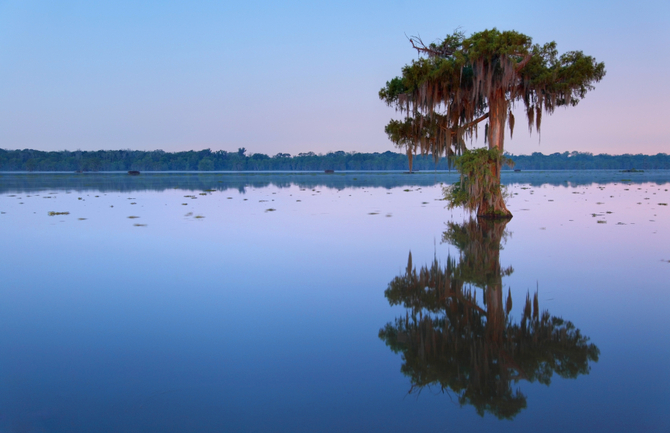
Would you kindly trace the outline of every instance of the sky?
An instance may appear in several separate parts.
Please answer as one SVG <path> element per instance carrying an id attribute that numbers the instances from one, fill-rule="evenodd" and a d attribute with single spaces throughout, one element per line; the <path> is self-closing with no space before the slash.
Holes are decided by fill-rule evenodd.
<path id="1" fill-rule="evenodd" d="M 210 149 L 269 154 L 336 151 L 379 152 L 396 149 L 383 132 L 387 121 L 399 115 L 378 99 L 378 91 L 416 56 L 405 35 L 420 35 L 425 42 L 437 40 L 459 28 L 467 34 L 494 27 L 526 33 L 537 43 L 557 41 L 559 53 L 578 49 L 606 64 L 607 75 L 578 106 L 559 110 L 544 118 L 541 137 L 524 129 L 520 111 L 513 139 L 506 138 L 505 149 L 513 154 L 548 153 L 571 151 L 617 154 L 632 153 L 670 153 L 669 115 L 670 81 L 666 78 L 670 67 L 670 4 L 667 0 L 615 1 L 407 1 L 403 0 L 355 1 L 141 1 L 0 0 L 0 149 L 93 150 L 127 149 L 176 151 Z M 473 146 L 484 146 L 482 133 Z"/>

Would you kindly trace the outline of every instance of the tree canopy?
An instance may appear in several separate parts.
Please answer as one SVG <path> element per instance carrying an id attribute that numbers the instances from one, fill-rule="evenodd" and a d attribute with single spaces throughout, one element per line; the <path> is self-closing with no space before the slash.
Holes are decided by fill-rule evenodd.
<path id="1" fill-rule="evenodd" d="M 558 106 L 577 105 L 605 74 L 605 65 L 580 51 L 569 51 L 559 56 L 555 42 L 533 45 L 531 37 L 515 31 L 500 31 L 495 28 L 472 34 L 468 39 L 461 31 L 456 31 L 441 41 L 427 45 L 417 36 L 409 39 L 421 57 L 402 68 L 402 76 L 389 80 L 379 93 L 380 99 L 407 115 L 404 121 L 393 120 L 386 126 L 391 140 L 402 145 L 413 140 L 422 151 L 440 154 L 465 149 L 464 135 L 472 135 L 480 122 L 490 118 L 491 125 L 487 130 L 486 138 L 491 142 L 501 137 L 494 137 L 494 123 L 503 125 L 506 120 L 513 134 L 515 121 L 510 109 L 515 102 L 524 103 L 529 130 L 540 130 L 543 112 L 552 113 Z M 502 141 L 495 143 L 502 152 Z"/>

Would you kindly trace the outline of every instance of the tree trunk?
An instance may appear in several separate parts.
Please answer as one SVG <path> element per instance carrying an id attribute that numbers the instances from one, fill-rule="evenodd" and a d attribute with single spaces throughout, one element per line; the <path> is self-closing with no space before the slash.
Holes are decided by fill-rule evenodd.
<path id="1" fill-rule="evenodd" d="M 409 165 L 409 171 L 410 175 L 412 173 L 413 161 L 413 155 L 411 147 L 408 146 L 407 149 L 407 153 Z"/>
<path id="2" fill-rule="evenodd" d="M 504 150 L 504 140 L 505 126 L 507 118 L 508 103 L 503 92 L 501 91 L 489 98 L 490 109 L 489 114 L 489 122 L 488 139 L 489 149 L 497 149 L 502 157 Z M 505 205 L 500 186 L 501 166 L 501 161 L 492 162 L 491 163 L 491 171 L 497 179 L 497 184 L 494 189 L 490 192 L 492 196 L 489 200 L 483 199 L 479 207 L 477 214 L 477 218 L 506 219 L 511 219 L 512 215 Z"/>

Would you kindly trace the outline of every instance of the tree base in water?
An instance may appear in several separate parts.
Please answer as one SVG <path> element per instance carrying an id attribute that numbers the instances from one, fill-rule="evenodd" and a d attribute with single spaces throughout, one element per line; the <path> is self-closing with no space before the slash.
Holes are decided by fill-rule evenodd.
<path id="1" fill-rule="evenodd" d="M 477 210 L 477 218 L 500 220 L 508 220 L 512 218 L 512 213 L 508 210 L 504 201 L 503 194 L 501 193 L 499 183 L 496 189 L 495 187 L 491 193 L 493 200 L 483 200 L 480 204 Z"/>
<path id="2" fill-rule="evenodd" d="M 486 213 L 477 214 L 477 218 L 479 219 L 500 220 L 509 220 L 513 218 L 513 215 L 507 209 L 506 212 L 501 211 L 497 211 Z"/>

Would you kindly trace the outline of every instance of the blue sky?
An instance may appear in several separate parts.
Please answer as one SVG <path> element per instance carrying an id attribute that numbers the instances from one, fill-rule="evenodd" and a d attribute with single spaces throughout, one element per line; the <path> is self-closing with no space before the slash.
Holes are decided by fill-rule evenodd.
<path id="1" fill-rule="evenodd" d="M 541 142 L 519 125 L 512 140 L 506 140 L 506 150 L 516 154 L 586 151 L 597 153 L 670 153 L 669 111 L 670 81 L 666 77 L 670 68 L 670 2 L 664 1 L 468 1 L 329 1 L 325 2 L 117 1 L 64 1 L 0 0 L 0 149 L 72 150 L 131 149 L 176 151 L 193 149 L 234 150 L 243 146 L 251 153 L 354 151 L 367 152 L 394 150 L 382 129 L 395 112 L 377 99 L 378 90 L 416 56 L 404 35 L 419 35 L 426 41 L 437 39 L 459 27 L 468 34 L 488 28 L 512 29 L 531 35 L 536 43 L 556 40 L 559 51 L 581 50 L 606 64 L 607 76 L 580 105 L 544 118 Z"/>

